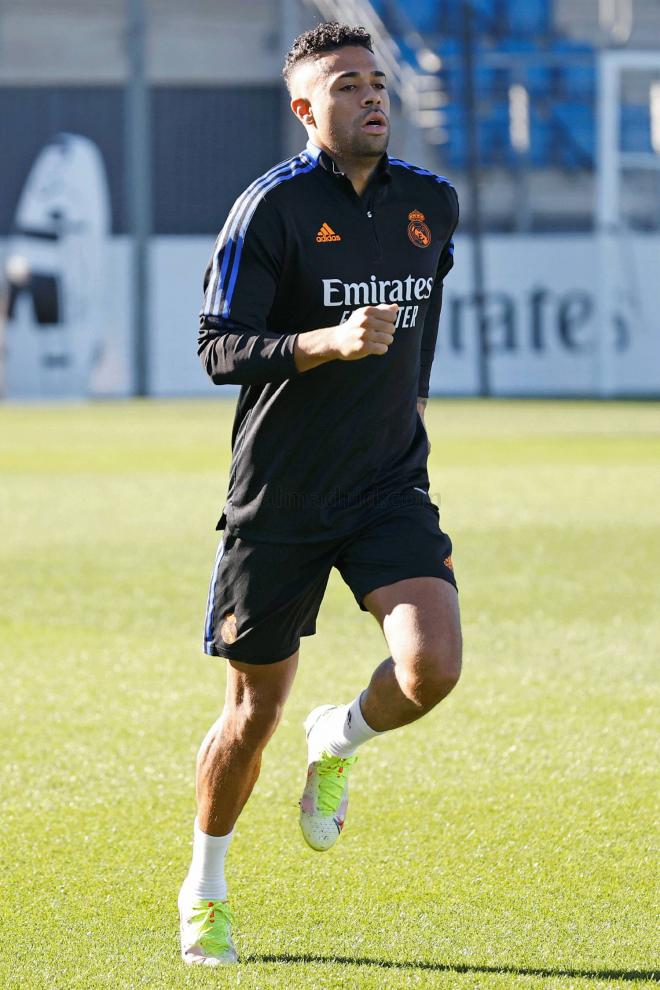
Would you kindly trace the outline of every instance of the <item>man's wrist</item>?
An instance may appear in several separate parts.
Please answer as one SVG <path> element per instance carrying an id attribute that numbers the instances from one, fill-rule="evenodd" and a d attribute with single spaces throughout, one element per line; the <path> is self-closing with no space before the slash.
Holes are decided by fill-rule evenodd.
<path id="1" fill-rule="evenodd" d="M 417 410 L 419 414 L 423 420 L 425 411 L 428 401 L 428 397 L 423 397 L 417 396 Z"/>
<path id="2" fill-rule="evenodd" d="M 335 346 L 334 328 L 326 328 L 317 330 L 299 333 L 296 339 L 294 347 L 294 358 L 298 372 L 305 372 L 324 363 L 337 359 L 339 354 Z"/>

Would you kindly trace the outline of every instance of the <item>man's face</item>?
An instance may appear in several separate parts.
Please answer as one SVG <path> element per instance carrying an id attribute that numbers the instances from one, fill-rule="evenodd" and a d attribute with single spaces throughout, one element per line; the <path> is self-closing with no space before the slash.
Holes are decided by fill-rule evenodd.
<path id="1" fill-rule="evenodd" d="M 372 53 L 360 46 L 348 46 L 319 57 L 312 62 L 301 66 L 299 76 L 294 87 L 292 107 L 309 130 L 311 139 L 340 157 L 380 157 L 387 148 L 389 137 L 389 115 L 390 105 L 384 73 L 380 70 Z"/>

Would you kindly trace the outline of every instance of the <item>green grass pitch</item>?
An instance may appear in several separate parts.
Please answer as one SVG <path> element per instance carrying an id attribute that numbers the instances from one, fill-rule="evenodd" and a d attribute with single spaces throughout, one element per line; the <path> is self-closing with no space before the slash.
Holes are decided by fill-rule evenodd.
<path id="1" fill-rule="evenodd" d="M 655 404 L 433 401 L 428 409 L 432 488 L 454 543 L 465 636 L 464 677 L 453 695 L 426 719 L 363 748 L 355 772 L 347 828 L 335 851 L 320 856 L 305 847 L 297 829 L 297 801 L 306 769 L 302 719 L 313 704 L 351 699 L 387 651 L 377 623 L 359 610 L 335 571 L 314 638 L 303 639 L 300 671 L 281 727 L 267 751 L 260 781 L 237 830 L 227 867 L 242 963 L 230 971 L 187 970 L 178 956 L 176 895 L 189 861 L 193 814 L 193 769 L 197 745 L 222 704 L 224 665 L 201 655 L 201 627 L 217 536 L 214 526 L 226 492 L 233 400 L 201 401 L 0 408 L 0 532 L 1 890 L 0 988 L 63 990 L 150 987 L 333 988 L 610 988 L 652 984 L 658 916 L 654 693 L 660 637 L 660 409 Z"/>

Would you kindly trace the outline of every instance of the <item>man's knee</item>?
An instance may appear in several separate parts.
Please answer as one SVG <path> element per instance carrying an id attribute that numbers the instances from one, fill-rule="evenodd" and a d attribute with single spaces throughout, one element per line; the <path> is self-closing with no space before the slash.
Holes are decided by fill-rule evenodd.
<path id="1" fill-rule="evenodd" d="M 243 744 L 258 748 L 269 740 L 280 722 L 284 706 L 284 702 L 277 699 L 265 698 L 256 698 L 248 696 L 243 698 L 239 704 L 232 706 L 229 716 L 229 721 L 232 727 L 234 737 Z"/>
<path id="2" fill-rule="evenodd" d="M 399 678 L 401 688 L 410 701 L 423 712 L 429 711 L 447 696 L 459 681 L 461 670 L 461 656 L 460 645 L 452 649 L 426 650 L 403 666 Z"/>
<path id="3" fill-rule="evenodd" d="M 280 663 L 262 667 L 251 667 L 243 663 L 231 662 L 228 674 L 226 701 L 222 719 L 234 740 L 254 749 L 263 748 L 279 724 L 287 697 L 296 671 L 298 656 L 298 651 Z"/>

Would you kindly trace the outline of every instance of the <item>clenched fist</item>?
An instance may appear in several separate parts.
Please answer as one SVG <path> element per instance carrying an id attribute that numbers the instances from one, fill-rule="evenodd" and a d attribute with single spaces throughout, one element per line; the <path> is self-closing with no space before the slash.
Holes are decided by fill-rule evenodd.
<path id="1" fill-rule="evenodd" d="M 371 355 L 384 355 L 393 341 L 396 328 L 395 323 L 399 306 L 395 303 L 365 306 L 355 310 L 345 322 L 332 329 L 331 347 L 335 352 L 336 357 L 341 360 L 356 360 Z"/>
<path id="2" fill-rule="evenodd" d="M 395 303 L 387 305 L 382 304 L 363 307 L 354 311 L 345 323 L 335 326 L 297 334 L 294 344 L 294 356 L 296 367 L 299 372 L 305 372 L 327 362 L 337 360 L 356 360 L 372 355 L 382 355 L 386 353 L 393 341 L 396 328 L 395 324 L 399 307 Z"/>

